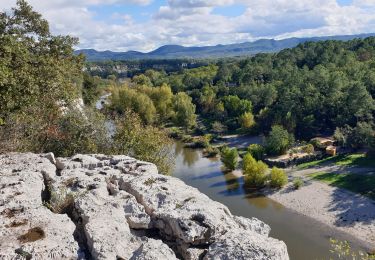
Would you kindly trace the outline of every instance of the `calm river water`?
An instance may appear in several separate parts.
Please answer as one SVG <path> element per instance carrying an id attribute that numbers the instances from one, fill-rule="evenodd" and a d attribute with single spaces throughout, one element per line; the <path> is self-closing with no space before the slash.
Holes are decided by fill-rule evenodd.
<path id="1" fill-rule="evenodd" d="M 207 195 L 212 199 L 220 202 L 224 204 L 230 209 L 233 214 L 248 217 L 256 217 L 270 225 L 272 230 L 270 236 L 284 241 L 287 245 L 290 258 L 294 260 L 328 259 L 333 258 L 329 251 L 330 249 L 329 236 L 338 237 L 335 231 L 307 217 L 303 216 L 285 208 L 280 204 L 265 197 L 255 197 L 246 193 L 242 187 L 243 182 L 242 178 L 237 178 L 231 173 L 224 174 L 221 170 L 221 162 L 217 159 L 208 159 L 203 157 L 201 151 L 184 148 L 182 143 L 177 142 L 175 146 L 176 160 L 176 166 L 173 176 L 180 178 L 187 184 L 196 188 Z"/>

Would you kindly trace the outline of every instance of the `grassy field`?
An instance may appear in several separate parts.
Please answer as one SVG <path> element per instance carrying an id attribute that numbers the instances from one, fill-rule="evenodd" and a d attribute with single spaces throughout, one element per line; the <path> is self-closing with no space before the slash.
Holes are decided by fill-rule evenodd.
<path id="1" fill-rule="evenodd" d="M 375 159 L 366 157 L 366 155 L 364 154 L 352 154 L 348 155 L 339 155 L 331 157 L 326 158 L 321 160 L 304 163 L 297 166 L 298 169 L 306 169 L 311 167 L 324 165 L 327 164 L 333 164 L 343 166 L 351 166 L 370 167 L 374 167 L 375 169 Z"/>
<path id="2" fill-rule="evenodd" d="M 346 189 L 351 191 L 357 193 L 364 195 L 374 200 L 375 200 L 375 172 L 370 173 L 366 174 L 341 174 L 321 172 L 310 175 L 312 179 L 324 182 L 332 186 Z"/>

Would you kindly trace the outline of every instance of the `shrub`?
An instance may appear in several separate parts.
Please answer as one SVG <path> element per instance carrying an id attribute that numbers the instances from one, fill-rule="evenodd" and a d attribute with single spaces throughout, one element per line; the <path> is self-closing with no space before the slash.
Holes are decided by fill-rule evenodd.
<path id="1" fill-rule="evenodd" d="M 235 170 L 238 165 L 238 152 L 236 148 L 232 148 L 232 149 L 228 147 L 224 147 L 221 152 L 221 160 L 225 167 L 229 170 Z"/>
<path id="2" fill-rule="evenodd" d="M 220 134 L 227 131 L 227 127 L 221 123 L 217 121 L 215 121 L 211 126 L 212 132 L 217 133 L 215 134 Z"/>
<path id="3" fill-rule="evenodd" d="M 248 153 L 244 156 L 243 161 L 243 170 L 244 178 L 246 185 L 248 185 L 254 187 L 263 187 L 265 183 L 266 179 L 266 173 L 268 169 L 267 165 L 261 161 L 256 161 L 250 153 Z"/>
<path id="4" fill-rule="evenodd" d="M 291 146 L 294 142 L 294 138 L 293 135 L 289 134 L 287 130 L 285 130 L 282 126 L 276 125 L 274 126 L 273 126 L 271 131 L 269 135 L 266 139 L 266 149 L 268 154 L 273 155 L 278 155 L 285 154 L 286 152 Z"/>
<path id="5" fill-rule="evenodd" d="M 166 132 L 156 127 L 143 124 L 139 116 L 133 112 L 129 111 L 123 117 L 116 122 L 116 132 L 113 138 L 114 142 L 113 153 L 118 154 L 124 154 L 138 159 L 144 161 L 150 162 L 155 164 L 161 174 L 170 174 L 174 166 L 173 142 L 168 136 Z"/>
<path id="6" fill-rule="evenodd" d="M 219 153 L 220 152 L 218 148 L 216 147 L 211 146 L 207 147 L 205 150 L 204 148 L 203 154 L 204 156 L 209 158 L 212 157 L 216 157 Z"/>
<path id="7" fill-rule="evenodd" d="M 303 180 L 301 179 L 303 178 L 298 177 L 294 179 L 293 184 L 294 188 L 297 189 L 301 188 L 304 184 Z"/>
<path id="8" fill-rule="evenodd" d="M 70 192 L 65 188 L 61 188 L 60 190 L 54 191 L 50 190 L 50 200 L 44 204 L 46 207 L 50 209 L 53 213 L 60 214 L 65 214 L 70 212 L 73 208 L 74 200 L 79 196 L 81 196 L 77 193 Z"/>
<path id="9" fill-rule="evenodd" d="M 270 178 L 270 183 L 271 187 L 278 188 L 280 188 L 284 186 L 288 183 L 288 179 L 286 174 L 285 171 L 276 167 L 273 167 L 271 171 Z"/>
<path id="10" fill-rule="evenodd" d="M 264 147 L 262 145 L 256 144 L 252 144 L 248 147 L 247 151 L 257 160 L 261 160 L 263 158 L 265 151 Z"/>
<path id="11" fill-rule="evenodd" d="M 304 146 L 303 145 L 302 150 L 304 152 L 310 154 L 314 153 L 314 146 L 312 144 L 308 144 Z"/>

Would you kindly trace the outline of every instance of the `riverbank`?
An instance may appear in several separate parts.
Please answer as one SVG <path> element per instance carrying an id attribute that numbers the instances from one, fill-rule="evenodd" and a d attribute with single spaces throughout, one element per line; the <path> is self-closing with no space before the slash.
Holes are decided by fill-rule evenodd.
<path id="1" fill-rule="evenodd" d="M 294 189 L 291 183 L 281 190 L 268 193 L 266 196 L 280 203 L 286 207 L 311 218 L 340 231 L 348 234 L 358 240 L 365 249 L 372 251 L 375 249 L 375 201 L 361 195 L 342 189 L 330 186 L 326 184 L 315 181 L 308 181 L 304 186 L 297 190 Z"/>

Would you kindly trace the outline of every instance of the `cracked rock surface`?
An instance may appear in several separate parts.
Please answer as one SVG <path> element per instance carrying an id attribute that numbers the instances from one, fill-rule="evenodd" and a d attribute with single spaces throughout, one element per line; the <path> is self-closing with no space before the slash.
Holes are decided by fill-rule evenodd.
<path id="1" fill-rule="evenodd" d="M 0 259 L 35 259 L 195 259 L 289 259 L 285 243 L 269 237 L 270 227 L 256 218 L 249 219 L 232 215 L 226 206 L 210 199 L 196 189 L 173 177 L 159 175 L 155 165 L 125 156 L 87 155 L 76 155 L 70 158 L 55 158 L 52 153 L 39 155 L 30 153 L 20 154 L 12 154 L 0 155 Z"/>

